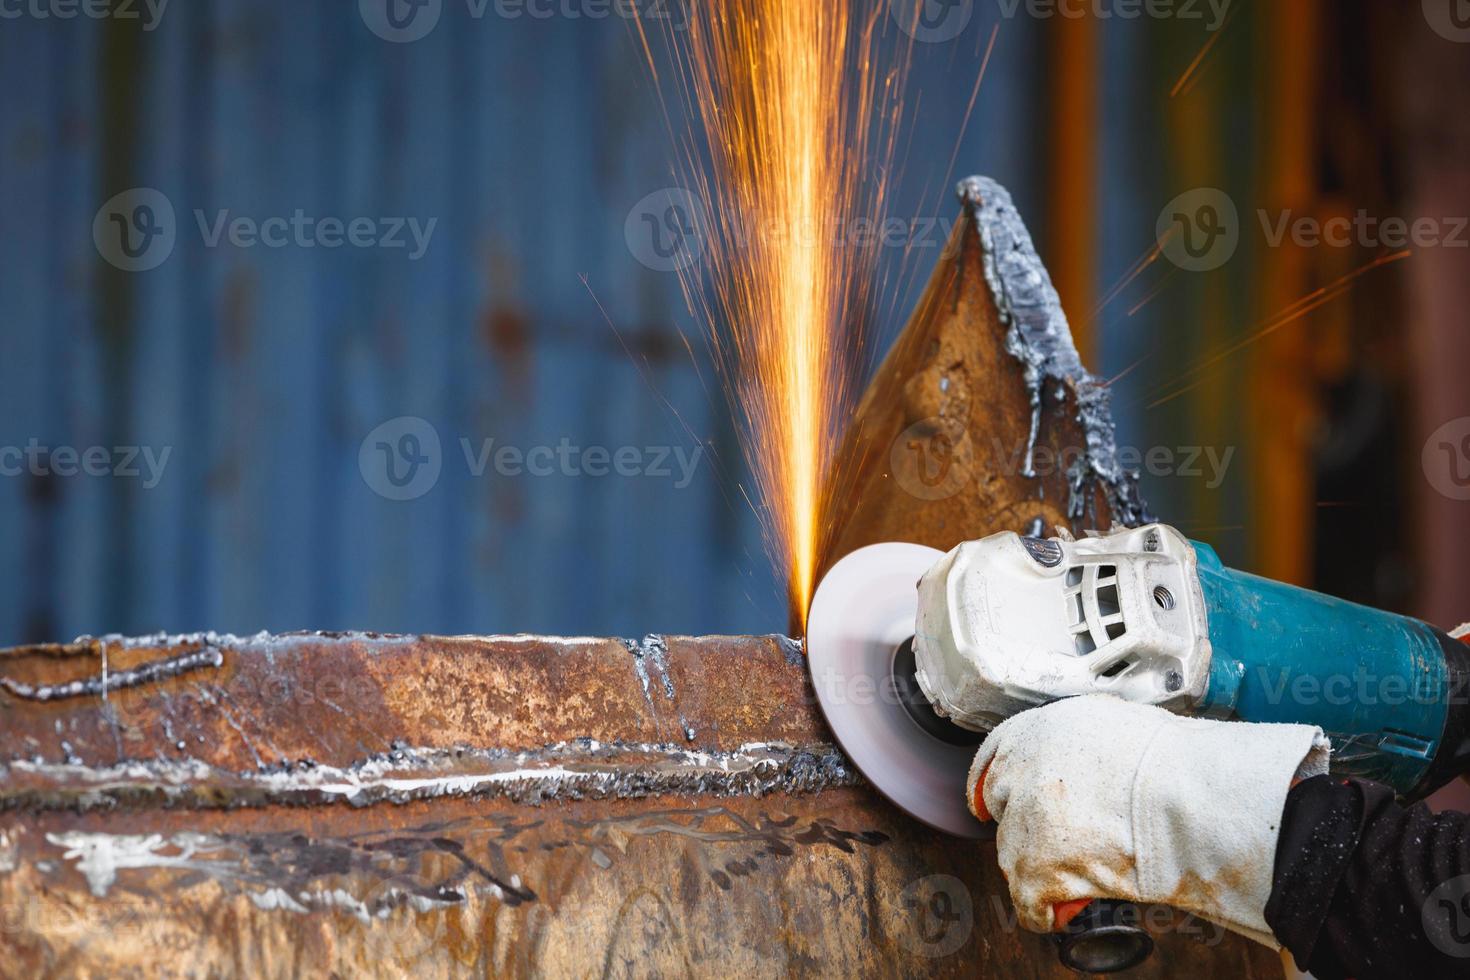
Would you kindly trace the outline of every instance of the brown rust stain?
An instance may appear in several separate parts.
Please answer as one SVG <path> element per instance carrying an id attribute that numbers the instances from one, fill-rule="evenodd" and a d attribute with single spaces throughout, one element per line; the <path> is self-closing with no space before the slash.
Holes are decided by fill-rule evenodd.
<path id="1" fill-rule="evenodd" d="M 1240 894 L 1246 892 L 1252 884 L 1252 876 L 1242 867 L 1225 866 L 1217 870 L 1210 879 L 1205 878 L 1194 872 L 1187 872 L 1163 903 L 1179 908 L 1202 910 L 1221 907 L 1222 896 L 1229 894 Z"/>
<path id="2" fill-rule="evenodd" d="M 484 336 L 487 344 L 495 353 L 515 365 L 523 361 L 528 355 L 531 333 L 528 321 L 524 313 L 511 307 L 497 306 L 489 310 L 485 315 L 483 321 Z"/>

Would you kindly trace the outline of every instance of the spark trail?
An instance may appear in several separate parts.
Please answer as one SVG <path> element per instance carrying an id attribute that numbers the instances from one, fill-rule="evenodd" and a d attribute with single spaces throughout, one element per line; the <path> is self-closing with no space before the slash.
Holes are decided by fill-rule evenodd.
<path id="1" fill-rule="evenodd" d="M 870 318 L 877 264 L 876 228 L 882 220 L 897 128 L 899 96 L 912 52 L 902 43 L 884 44 L 882 3 L 857 12 L 847 0 L 809 4 L 778 0 L 705 0 L 691 4 L 683 29 L 663 31 L 672 62 L 671 77 L 660 78 L 642 21 L 636 27 L 662 93 L 673 92 L 698 128 L 687 136 L 677 136 L 683 177 L 703 209 L 703 262 L 680 271 L 686 299 L 702 325 L 741 428 L 769 551 L 787 576 L 794 617 L 804 625 L 824 531 L 824 487 L 828 486 L 835 452 L 866 356 L 865 325 Z"/>

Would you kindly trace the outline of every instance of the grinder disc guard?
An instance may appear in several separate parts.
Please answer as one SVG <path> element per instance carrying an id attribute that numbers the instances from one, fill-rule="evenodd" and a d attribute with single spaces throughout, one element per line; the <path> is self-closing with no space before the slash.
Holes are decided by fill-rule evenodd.
<path id="1" fill-rule="evenodd" d="M 840 746 L 868 781 L 900 808 L 934 828 L 963 837 L 978 838 L 993 835 L 993 828 L 981 823 L 968 810 L 965 799 L 967 774 L 981 736 L 955 738 L 960 733 L 941 718 L 919 716 L 929 710 L 925 701 L 905 691 L 917 691 L 910 672 L 913 658 L 902 656 L 905 643 L 913 637 L 917 607 L 917 582 L 944 554 L 936 549 L 909 543 L 882 543 L 855 550 L 833 565 L 816 590 L 807 619 L 807 655 L 818 702 Z"/>

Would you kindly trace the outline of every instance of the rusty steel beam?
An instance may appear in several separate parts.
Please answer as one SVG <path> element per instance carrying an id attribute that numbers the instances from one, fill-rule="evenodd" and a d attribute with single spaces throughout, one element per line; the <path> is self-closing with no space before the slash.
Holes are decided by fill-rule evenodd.
<path id="1" fill-rule="evenodd" d="M 7 737 L 0 779 L 0 955 L 12 970 L 35 976 L 614 975 L 1063 975 L 1049 940 L 1017 930 L 990 844 L 958 844 L 911 822 L 862 784 L 832 745 L 815 709 L 798 646 L 783 637 L 584 639 L 298 634 L 85 639 L 72 644 L 0 650 L 0 711 Z M 1161 952 L 1139 976 L 1278 976 L 1274 959 L 1204 923 L 1157 910 Z"/>

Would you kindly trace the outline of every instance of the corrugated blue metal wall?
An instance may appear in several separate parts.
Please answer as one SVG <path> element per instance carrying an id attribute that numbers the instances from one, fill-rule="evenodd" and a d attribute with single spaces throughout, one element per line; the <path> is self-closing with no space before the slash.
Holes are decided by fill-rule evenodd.
<path id="1" fill-rule="evenodd" d="M 709 398 L 675 331 L 680 323 L 695 337 L 673 274 L 651 271 L 630 253 L 623 227 L 634 202 L 670 183 L 670 142 L 638 47 L 620 18 L 473 16 L 468 0 L 444 0 L 441 22 L 421 41 L 391 44 L 370 31 L 356 3 L 173 1 L 151 31 L 122 20 L 23 16 L 0 24 L 0 446 L 86 449 L 137 446 L 170 456 L 155 487 L 141 476 L 0 477 L 0 643 L 105 631 L 354 628 L 402 631 L 751 632 L 784 628 L 785 603 L 733 481 L 744 479 L 722 401 Z M 946 172 L 990 21 L 979 17 L 954 44 L 920 46 L 913 130 L 895 213 L 954 217 Z M 991 173 L 1012 185 L 1022 206 L 1036 208 L 1033 24 L 1007 22 L 955 169 Z M 473 475 L 460 445 L 653 447 L 697 445 L 660 401 L 663 397 L 722 460 L 704 458 L 685 488 L 673 477 Z M 424 256 L 374 247 L 210 246 L 198 221 L 294 215 L 437 220 Z M 106 262 L 93 237 L 94 218 L 111 195 L 140 186 L 158 191 L 175 211 L 175 245 L 156 269 L 128 273 Z M 426 419 L 441 439 L 441 474 L 431 490 L 409 501 L 386 500 L 363 477 L 358 454 L 375 426 L 403 415 Z M 933 249 L 916 253 L 914 281 L 931 265 Z M 599 310 L 599 301 L 634 353 L 630 359 Z"/>

